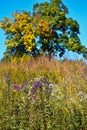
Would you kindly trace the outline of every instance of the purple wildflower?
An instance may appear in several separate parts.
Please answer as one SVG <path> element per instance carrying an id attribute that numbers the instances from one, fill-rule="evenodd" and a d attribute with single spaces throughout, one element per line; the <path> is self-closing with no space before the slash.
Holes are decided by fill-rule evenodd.
<path id="1" fill-rule="evenodd" d="M 33 101 L 36 101 L 37 99 L 37 95 L 36 91 L 39 90 L 41 90 L 39 92 L 41 93 L 46 92 L 47 95 L 50 96 L 52 88 L 52 85 L 49 81 L 47 77 L 43 77 L 45 78 L 41 78 L 37 81 L 34 81 L 34 82 L 30 91 L 30 95 L 31 95 Z M 30 98 L 29 99 L 30 101 Z"/>
<path id="2" fill-rule="evenodd" d="M 49 88 L 48 88 L 46 89 L 46 93 L 48 93 L 52 90 Z"/>
<path id="3" fill-rule="evenodd" d="M 21 89 L 21 85 L 14 84 L 14 89 L 16 90 L 20 90 Z"/>
<path id="4" fill-rule="evenodd" d="M 35 91 L 35 89 L 36 88 L 32 87 L 31 91 L 34 95 Z"/>
<path id="5" fill-rule="evenodd" d="M 41 88 L 42 86 L 42 85 L 41 81 L 35 81 L 32 87 L 31 92 L 34 94 L 37 88 Z"/>
<path id="6" fill-rule="evenodd" d="M 16 84 L 12 85 L 14 86 L 14 89 L 19 90 L 24 88 L 26 84 L 26 82 L 24 80 L 23 83 L 20 85 Z"/>
<path id="7" fill-rule="evenodd" d="M 41 78 L 40 81 L 45 84 L 47 85 L 51 84 L 48 79 L 47 77 L 43 77 L 45 78 Z"/>
<path id="8" fill-rule="evenodd" d="M 13 85 L 15 90 L 18 90 L 23 89 L 24 86 L 22 85 L 15 84 Z"/>
<path id="9" fill-rule="evenodd" d="M 34 82 L 34 85 L 33 85 L 35 88 L 43 86 L 41 85 L 43 84 L 39 81 Z"/>

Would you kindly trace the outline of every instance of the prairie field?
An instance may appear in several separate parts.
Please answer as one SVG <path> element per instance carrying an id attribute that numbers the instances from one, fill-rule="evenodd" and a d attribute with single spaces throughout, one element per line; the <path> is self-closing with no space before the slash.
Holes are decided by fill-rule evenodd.
<path id="1" fill-rule="evenodd" d="M 62 61 L 59 61 L 55 59 L 47 60 L 49 59 L 43 56 L 35 58 L 29 57 L 24 57 L 20 59 L 15 58 L 9 61 L 3 62 L 0 63 L 0 130 L 87 130 L 87 65 L 81 60 L 68 60 L 66 59 Z"/>

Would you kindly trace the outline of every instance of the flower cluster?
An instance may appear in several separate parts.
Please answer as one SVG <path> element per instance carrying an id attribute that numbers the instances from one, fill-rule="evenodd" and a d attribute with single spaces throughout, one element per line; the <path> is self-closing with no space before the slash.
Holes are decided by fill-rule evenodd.
<path id="1" fill-rule="evenodd" d="M 40 88 L 41 90 L 42 86 L 42 82 L 40 81 L 35 81 L 31 89 L 32 94 L 34 94 L 37 88 Z"/>
<path id="2" fill-rule="evenodd" d="M 30 98 L 31 96 L 34 101 L 36 101 L 37 97 L 36 99 L 37 95 L 36 96 L 37 92 L 38 89 L 40 94 L 44 92 L 46 92 L 44 93 L 50 95 L 52 88 L 53 84 L 52 86 L 51 81 L 50 83 L 47 77 L 43 77 L 45 78 L 36 79 L 33 84 L 30 91 L 29 97 L 28 99 L 30 100 L 31 98 Z"/>

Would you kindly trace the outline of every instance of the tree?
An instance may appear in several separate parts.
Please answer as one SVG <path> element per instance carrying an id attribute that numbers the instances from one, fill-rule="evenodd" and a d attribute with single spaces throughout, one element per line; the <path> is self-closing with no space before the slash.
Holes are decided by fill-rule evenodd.
<path id="1" fill-rule="evenodd" d="M 61 0 L 50 0 L 50 2 L 46 2 L 38 3 L 34 4 L 33 8 L 33 12 L 31 16 L 27 11 L 17 12 L 16 11 L 13 15 L 13 18 L 6 18 L 6 17 L 2 20 L 1 21 L 1 27 L 5 32 L 5 33 L 7 36 L 6 44 L 7 46 L 7 50 L 5 54 L 14 55 L 18 55 L 22 56 L 25 53 L 33 55 L 35 55 L 43 53 L 47 54 L 49 57 L 50 58 L 58 53 L 61 58 L 63 56 L 66 50 L 67 50 L 79 53 L 80 54 L 82 53 L 85 58 L 87 55 L 87 48 L 83 45 L 81 43 L 78 35 L 79 33 L 79 25 L 77 21 L 72 18 L 67 17 L 68 11 L 67 7 L 65 6 Z"/>
<path id="2" fill-rule="evenodd" d="M 66 49 L 70 51 L 76 52 L 80 54 L 82 53 L 85 58 L 87 55 L 87 48 L 83 45 L 82 45 L 78 36 L 79 32 L 79 25 L 76 20 L 73 20 L 73 19 L 66 16 L 68 14 L 68 10 L 66 6 L 65 6 L 61 0 L 50 0 L 50 2 L 36 3 L 33 7 L 33 16 L 35 20 L 35 24 L 38 31 L 37 32 L 37 36 L 39 37 L 38 42 L 40 44 L 41 48 L 42 51 L 47 53 L 49 56 L 50 58 L 53 55 L 57 54 L 59 51 L 59 56 L 61 57 L 65 53 Z"/>
<path id="3" fill-rule="evenodd" d="M 9 55 L 23 56 L 23 54 L 27 53 L 31 53 L 33 49 L 33 54 L 35 50 L 34 47 L 35 49 L 35 32 L 32 20 L 32 17 L 29 15 L 31 14 L 26 11 L 21 11 L 23 12 L 16 11 L 16 12 L 12 14 L 13 18 L 9 18 L 5 17 L 4 18 L 1 22 L 1 28 L 3 28 L 3 31 L 4 29 L 6 35 L 8 36 L 6 37 L 7 39 L 5 43 L 7 47 L 5 54 L 6 56 Z"/>

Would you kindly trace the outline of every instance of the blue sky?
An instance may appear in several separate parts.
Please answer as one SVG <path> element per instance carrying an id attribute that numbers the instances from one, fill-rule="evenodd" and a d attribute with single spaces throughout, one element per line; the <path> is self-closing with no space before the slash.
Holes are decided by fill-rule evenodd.
<path id="1" fill-rule="evenodd" d="M 79 36 L 81 40 L 82 44 L 84 44 L 87 48 L 87 25 L 86 27 L 87 21 L 87 0 L 63 0 L 63 3 L 67 6 L 69 11 L 69 15 L 67 16 L 72 17 L 73 17 L 73 19 L 77 20 L 80 26 L 80 36 Z M 4 16 L 9 17 L 11 17 L 11 15 L 14 11 L 15 13 L 15 10 L 23 10 L 32 11 L 33 4 L 37 2 L 41 2 L 46 1 L 48 0 L 19 0 L 21 1 L 17 0 L 1 0 L 0 3 L 0 20 L 3 19 Z M 5 51 L 5 44 L 4 46 L 5 38 L 4 33 L 0 28 L 0 60 L 3 56 L 3 52 Z"/>

